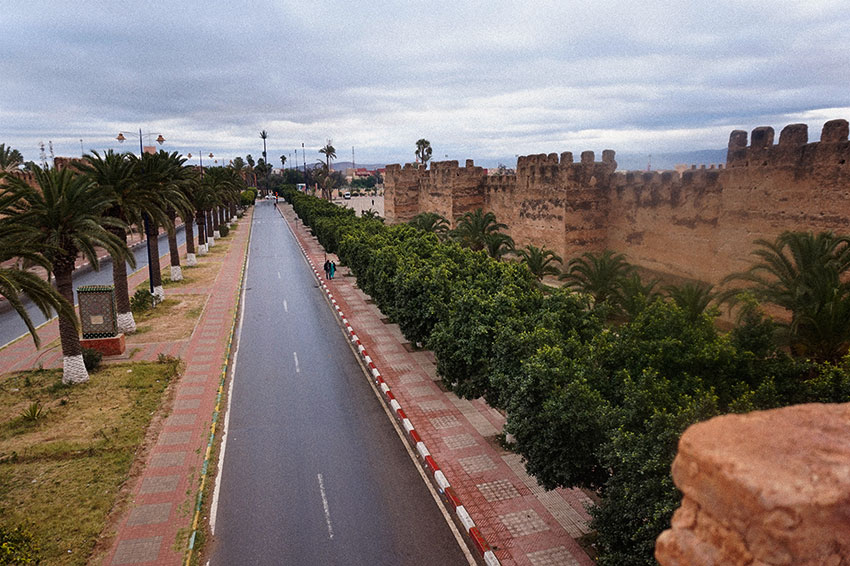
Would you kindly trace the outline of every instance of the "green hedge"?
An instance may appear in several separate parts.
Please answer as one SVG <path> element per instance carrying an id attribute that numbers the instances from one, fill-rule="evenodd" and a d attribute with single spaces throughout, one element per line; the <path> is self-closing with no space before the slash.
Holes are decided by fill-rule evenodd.
<path id="1" fill-rule="evenodd" d="M 328 251 L 336 252 L 385 315 L 397 322 L 408 341 L 424 344 L 435 352 L 438 372 L 446 386 L 466 398 L 484 396 L 491 405 L 508 411 L 506 431 L 512 433 L 529 472 L 546 488 L 577 486 L 596 491 L 600 500 L 591 513 L 598 536 L 599 564 L 614 566 L 654 565 L 654 539 L 667 527 L 681 497 L 672 482 L 670 469 L 680 435 L 689 425 L 718 414 L 778 407 L 796 402 L 850 402 L 850 374 L 846 363 L 837 366 L 790 358 L 772 344 L 770 324 L 755 314 L 729 333 L 719 333 L 709 315 L 693 316 L 661 298 L 646 306 L 631 322 L 611 326 L 605 307 L 594 308 L 588 298 L 562 289 L 543 294 L 523 264 L 500 262 L 406 225 L 385 226 L 379 222 L 355 217 L 350 210 L 291 190 L 283 194 Z"/>

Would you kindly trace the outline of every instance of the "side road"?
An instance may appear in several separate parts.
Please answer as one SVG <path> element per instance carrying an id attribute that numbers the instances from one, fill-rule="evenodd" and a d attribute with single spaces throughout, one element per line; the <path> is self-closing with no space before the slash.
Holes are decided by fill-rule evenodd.
<path id="1" fill-rule="evenodd" d="M 182 358 L 185 364 L 183 375 L 174 383 L 174 398 L 170 412 L 149 451 L 140 476 L 134 480 L 129 505 L 118 520 L 116 534 L 106 555 L 100 557 L 96 563 L 105 565 L 136 564 L 176 566 L 182 564 L 186 554 L 187 535 L 191 530 L 201 474 L 218 395 L 230 348 L 230 338 L 237 308 L 253 213 L 250 208 L 230 237 L 228 251 L 215 259 L 222 264 L 215 281 L 178 288 L 181 295 L 199 295 L 204 310 L 189 338 L 157 342 L 157 336 L 150 335 L 150 342 L 136 341 L 118 361 L 155 361 L 160 354 Z M 0 373 L 44 367 L 48 368 L 61 367 L 61 353 L 58 343 L 58 324 L 55 319 L 38 328 L 44 347 L 37 351 L 27 335 L 0 350 Z M 147 269 L 132 274 L 129 280 L 131 290 L 147 279 Z M 167 251 L 159 259 L 164 270 L 170 264 Z"/>
<path id="2" fill-rule="evenodd" d="M 498 439 L 506 419 L 482 400 L 467 401 L 443 390 L 436 374 L 435 361 L 432 352 L 415 350 L 406 341 L 396 325 L 389 322 L 366 295 L 358 289 L 347 268 L 341 268 L 334 280 L 324 281 L 335 309 L 344 317 L 348 332 L 356 339 L 377 380 L 385 385 L 388 401 L 397 415 L 416 431 L 410 433 L 419 452 L 430 456 L 429 469 L 436 462 L 439 468 L 431 471 L 439 484 L 451 485 L 452 506 L 462 505 L 468 516 L 460 518 L 466 527 L 468 518 L 487 542 L 473 541 L 482 553 L 490 547 L 502 565 L 544 565 L 591 566 L 594 562 L 574 540 L 589 532 L 586 507 L 591 501 L 578 489 L 545 491 L 525 471 L 520 457 L 501 448 Z M 327 253 L 297 218 L 290 206 L 282 202 L 279 206 L 312 265 L 321 266 Z"/>

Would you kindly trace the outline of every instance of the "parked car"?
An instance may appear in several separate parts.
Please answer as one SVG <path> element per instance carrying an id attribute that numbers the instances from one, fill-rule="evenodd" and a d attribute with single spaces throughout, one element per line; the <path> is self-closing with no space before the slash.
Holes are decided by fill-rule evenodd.
<path id="1" fill-rule="evenodd" d="M 351 199 L 351 193 L 348 191 L 347 191 L 343 193 L 343 198 L 346 199 Z"/>

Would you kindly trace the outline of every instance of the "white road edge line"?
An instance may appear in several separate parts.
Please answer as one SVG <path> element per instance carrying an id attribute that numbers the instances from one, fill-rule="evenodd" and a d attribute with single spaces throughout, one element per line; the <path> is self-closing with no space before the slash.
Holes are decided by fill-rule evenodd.
<path id="1" fill-rule="evenodd" d="M 324 512 L 329 534 L 329 538 L 333 539 L 334 536 L 332 526 L 329 510 L 329 506 L 326 495 L 323 482 L 323 477 L 321 473 L 318 473 L 317 476 Z"/>
<path id="2" fill-rule="evenodd" d="M 250 242 L 245 267 L 245 277 L 243 282 L 240 303 L 241 310 L 238 324 L 236 345 L 233 351 L 233 359 L 231 370 L 230 382 L 228 386 L 227 400 L 222 429 L 222 435 L 218 459 L 217 472 L 210 507 L 210 518 L 209 522 L 211 533 L 214 537 L 223 468 L 228 435 L 229 421 L 233 388 L 235 379 L 239 348 L 241 344 L 241 331 L 243 327 L 245 308 L 245 294 L 247 289 L 248 271 L 250 260 Z"/>

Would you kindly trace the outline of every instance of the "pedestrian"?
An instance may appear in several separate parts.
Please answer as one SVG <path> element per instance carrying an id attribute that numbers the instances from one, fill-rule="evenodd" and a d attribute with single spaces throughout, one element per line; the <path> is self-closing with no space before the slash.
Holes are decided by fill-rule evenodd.
<path id="1" fill-rule="evenodd" d="M 334 279 L 334 275 L 336 270 L 336 267 L 335 262 L 331 261 L 330 263 L 329 270 L 329 277 L 330 279 Z"/>
<path id="2" fill-rule="evenodd" d="M 331 277 L 331 262 L 326 257 L 326 260 L 323 267 L 324 267 L 325 275 L 326 275 L 326 279 L 330 279 Z"/>

